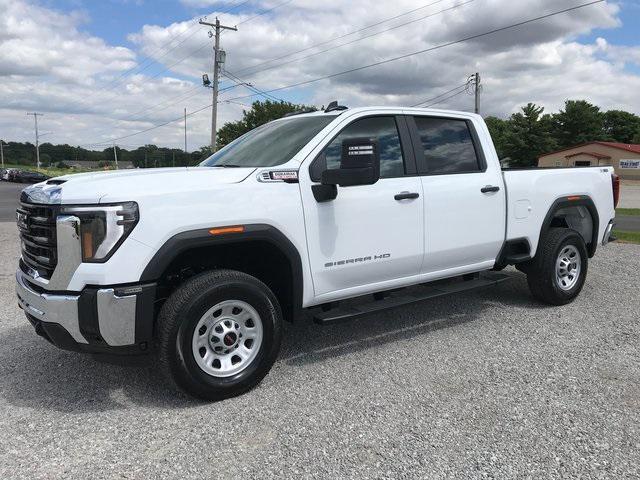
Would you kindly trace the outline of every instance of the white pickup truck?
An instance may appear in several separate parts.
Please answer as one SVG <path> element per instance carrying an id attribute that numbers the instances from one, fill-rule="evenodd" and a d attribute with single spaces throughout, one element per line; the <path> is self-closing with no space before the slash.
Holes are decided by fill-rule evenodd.
<path id="1" fill-rule="evenodd" d="M 188 393 L 206 399 L 223 399 L 249 390 L 267 374 L 279 353 L 283 320 L 293 321 L 306 308 L 318 323 L 327 324 L 443 294 L 496 283 L 505 276 L 494 272 L 512 264 L 526 274 L 535 299 L 558 306 L 572 301 L 584 286 L 589 258 L 610 239 L 618 190 L 612 167 L 552 169 L 502 170 L 486 125 L 478 115 L 452 111 L 380 107 L 347 109 L 334 103 L 324 111 L 291 116 L 263 125 L 229 144 L 196 167 L 90 173 L 58 177 L 23 190 L 17 218 L 23 250 L 16 275 L 18 301 L 37 333 L 58 347 L 82 352 L 156 355 L 168 378 Z M 428 286 L 400 289 L 436 281 Z"/>

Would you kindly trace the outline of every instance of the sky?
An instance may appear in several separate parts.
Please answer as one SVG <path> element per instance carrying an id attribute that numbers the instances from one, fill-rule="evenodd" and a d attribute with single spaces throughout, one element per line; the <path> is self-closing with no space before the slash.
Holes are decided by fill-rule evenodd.
<path id="1" fill-rule="evenodd" d="M 39 112 L 40 142 L 65 143 L 101 150 L 115 143 L 127 149 L 147 144 L 184 148 L 184 109 L 187 108 L 188 151 L 209 143 L 211 90 L 202 86 L 201 74 L 212 70 L 212 40 L 198 19 L 216 20 L 239 29 L 223 33 L 221 43 L 227 54 L 219 106 L 219 125 L 239 119 L 252 101 L 268 98 L 321 106 L 335 99 L 348 106 L 386 105 L 409 106 L 421 102 L 437 108 L 473 110 L 473 97 L 465 86 L 470 73 L 482 74 L 481 114 L 506 117 L 530 101 L 542 105 L 549 112 L 558 111 L 567 99 L 586 99 L 605 109 L 620 109 L 640 113 L 640 0 L 605 1 L 488 35 L 478 35 L 590 2 L 586 0 L 405 0 L 372 2 L 368 0 L 92 0 L 0 0 L 0 140 L 34 142 L 33 111 Z M 358 68 L 380 62 L 385 63 L 367 68 Z"/>

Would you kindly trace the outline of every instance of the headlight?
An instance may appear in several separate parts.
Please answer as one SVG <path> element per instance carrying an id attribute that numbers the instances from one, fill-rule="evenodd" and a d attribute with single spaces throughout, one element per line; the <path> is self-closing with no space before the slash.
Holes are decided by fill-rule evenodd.
<path id="1" fill-rule="evenodd" d="M 60 213 L 74 215 L 80 219 L 80 230 L 79 234 L 82 248 L 82 262 L 103 263 L 112 255 L 133 229 L 139 220 L 138 205 L 134 202 L 127 202 L 119 204 L 111 204 L 91 206 L 82 206 L 64 207 Z"/>

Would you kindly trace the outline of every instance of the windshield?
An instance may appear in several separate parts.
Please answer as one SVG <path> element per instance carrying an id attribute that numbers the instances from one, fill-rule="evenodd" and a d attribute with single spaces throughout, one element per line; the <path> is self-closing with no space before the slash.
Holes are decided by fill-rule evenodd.
<path id="1" fill-rule="evenodd" d="M 305 146 L 314 136 L 336 118 L 332 115 L 319 115 L 297 118 L 293 118 L 271 122 L 254 129 L 235 140 L 202 162 L 199 166 L 240 167 L 269 167 L 283 164 L 287 162 Z"/>

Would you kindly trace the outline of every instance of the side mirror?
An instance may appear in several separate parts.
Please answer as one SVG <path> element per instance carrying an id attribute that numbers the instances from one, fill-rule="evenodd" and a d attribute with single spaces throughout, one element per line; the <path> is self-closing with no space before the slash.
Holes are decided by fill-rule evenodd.
<path id="1" fill-rule="evenodd" d="M 325 185 L 339 185 L 343 187 L 374 184 L 379 180 L 380 172 L 380 154 L 378 141 L 367 138 L 344 139 L 342 146 L 341 164 L 339 169 L 335 169 L 325 170 L 322 174 L 321 179 L 321 183 Z"/>
<path id="2" fill-rule="evenodd" d="M 315 199 L 320 203 L 334 200 L 337 196 L 337 185 L 344 187 L 375 184 L 380 178 L 380 159 L 379 144 L 377 140 L 368 138 L 345 139 L 342 143 L 341 163 L 339 169 L 332 169 L 324 170 L 321 174 L 321 184 L 311 186 Z"/>

